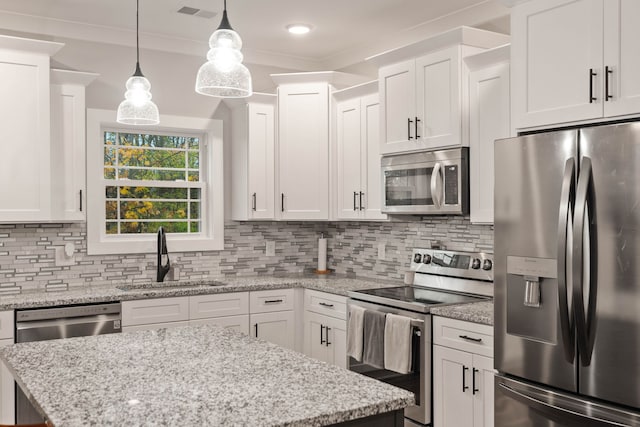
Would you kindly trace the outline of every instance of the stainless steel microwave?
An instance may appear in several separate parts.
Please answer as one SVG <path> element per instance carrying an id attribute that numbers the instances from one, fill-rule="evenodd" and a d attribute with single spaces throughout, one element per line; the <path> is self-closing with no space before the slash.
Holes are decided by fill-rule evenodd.
<path id="1" fill-rule="evenodd" d="M 439 215 L 450 214 L 461 215 L 469 213 L 469 184 L 468 161 L 468 147 L 446 150 L 417 152 L 413 153 L 384 156 L 381 161 L 382 166 L 383 212 L 390 214 L 411 214 L 415 215 L 428 214 Z"/>

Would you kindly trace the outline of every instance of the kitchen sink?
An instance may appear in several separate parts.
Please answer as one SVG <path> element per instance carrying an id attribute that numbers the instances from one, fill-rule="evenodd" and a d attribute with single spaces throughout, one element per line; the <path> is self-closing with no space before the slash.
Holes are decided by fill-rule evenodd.
<path id="1" fill-rule="evenodd" d="M 216 286 L 223 286 L 224 283 L 216 281 L 210 281 L 212 282 L 190 283 L 186 283 L 166 282 L 168 283 L 158 282 L 138 284 L 124 285 L 116 286 L 117 289 L 124 291 L 153 290 L 181 290 L 204 289 Z"/>

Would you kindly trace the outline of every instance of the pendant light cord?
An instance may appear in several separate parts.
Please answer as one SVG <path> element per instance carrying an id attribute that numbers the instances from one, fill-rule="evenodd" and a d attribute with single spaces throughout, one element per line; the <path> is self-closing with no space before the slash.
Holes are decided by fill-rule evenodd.
<path id="1" fill-rule="evenodd" d="M 134 76 L 143 76 L 143 75 L 140 68 L 139 61 L 139 0 L 136 0 L 136 69 L 134 73 Z"/>
<path id="2" fill-rule="evenodd" d="M 139 0 L 136 0 L 136 62 L 139 63 Z"/>

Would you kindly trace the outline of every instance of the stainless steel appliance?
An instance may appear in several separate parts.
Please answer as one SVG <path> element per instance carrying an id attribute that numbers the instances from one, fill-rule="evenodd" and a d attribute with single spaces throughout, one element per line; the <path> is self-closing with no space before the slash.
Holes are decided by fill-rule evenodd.
<path id="1" fill-rule="evenodd" d="M 401 315 L 412 319 L 413 336 L 412 341 L 412 368 L 410 373 L 402 374 L 369 366 L 350 357 L 348 361 L 349 369 L 411 391 L 416 395 L 416 405 L 405 409 L 405 416 L 415 425 L 427 425 L 431 423 L 431 400 L 432 392 L 431 361 L 432 331 L 430 309 L 435 306 L 479 301 L 493 294 L 492 277 L 492 254 L 458 252 L 428 249 L 413 249 L 410 269 L 416 273 L 413 285 L 391 287 L 349 292 L 349 305 L 357 305 L 369 310 Z"/>
<path id="2" fill-rule="evenodd" d="M 89 336 L 121 332 L 121 303 L 112 303 L 59 307 L 39 309 L 16 310 L 16 343 L 28 342 L 85 336 Z M 16 383 L 16 424 L 29 424 L 42 423 L 43 418 L 34 408 L 22 391 Z"/>
<path id="3" fill-rule="evenodd" d="M 381 161 L 382 167 L 383 206 L 381 211 L 391 214 L 465 214 L 469 212 L 468 153 L 467 147 L 453 149 L 384 156 Z"/>
<path id="4" fill-rule="evenodd" d="M 500 374 L 496 378 L 495 423 L 501 427 L 535 427 L 615 425 L 640 426 L 640 225 L 640 123 L 628 123 L 546 133 L 495 141 L 495 365 Z"/>

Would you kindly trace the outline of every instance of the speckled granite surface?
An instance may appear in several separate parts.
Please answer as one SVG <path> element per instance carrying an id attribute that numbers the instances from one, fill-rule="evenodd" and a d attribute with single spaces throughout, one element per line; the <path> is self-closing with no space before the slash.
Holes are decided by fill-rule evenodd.
<path id="1" fill-rule="evenodd" d="M 228 292 L 249 291 L 301 287 L 346 296 L 348 291 L 362 289 L 391 286 L 396 286 L 400 282 L 388 281 L 380 281 L 375 279 L 353 278 L 331 275 L 322 276 L 296 275 L 297 276 L 281 277 L 265 276 L 226 278 L 219 280 L 165 282 L 160 284 L 153 282 L 132 285 L 110 286 L 90 286 L 55 292 L 25 292 L 20 294 L 0 296 L 0 311 L 15 309 L 75 304 L 81 304 L 151 298 L 185 296 Z"/>
<path id="2" fill-rule="evenodd" d="M 474 303 L 454 305 L 439 307 L 435 307 L 431 309 L 431 313 L 434 315 L 488 325 L 493 326 L 493 312 L 494 310 L 493 301 L 484 301 Z"/>
<path id="3" fill-rule="evenodd" d="M 7 362 L 26 393 L 57 427 L 145 425 L 164 426 L 322 426 L 400 409 L 414 404 L 413 394 L 366 377 L 310 358 L 296 352 L 213 325 L 204 325 L 18 344 L 0 349 L 0 357 Z"/>

